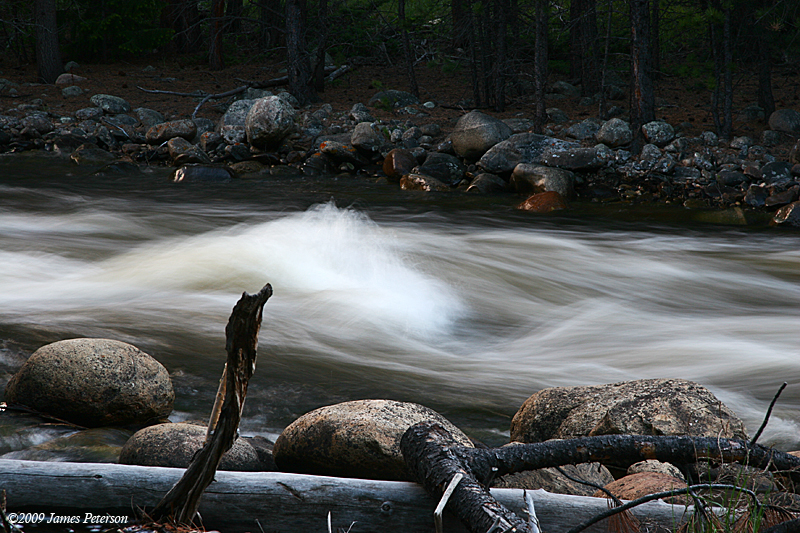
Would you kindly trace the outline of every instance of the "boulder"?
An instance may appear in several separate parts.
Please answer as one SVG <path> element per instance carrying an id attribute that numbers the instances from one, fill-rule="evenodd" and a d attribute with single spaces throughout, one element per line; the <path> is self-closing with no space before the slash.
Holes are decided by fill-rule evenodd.
<path id="1" fill-rule="evenodd" d="M 564 130 L 564 134 L 569 137 L 579 140 L 592 139 L 601 127 L 595 119 L 589 118 L 573 125 Z"/>
<path id="2" fill-rule="evenodd" d="M 197 128 L 195 124 L 192 120 L 179 120 L 160 123 L 149 128 L 145 136 L 146 142 L 151 145 L 159 145 L 173 138 L 178 137 L 191 141 L 195 136 L 197 132 Z"/>
<path id="3" fill-rule="evenodd" d="M 789 181 L 792 177 L 791 171 L 792 165 L 785 161 L 775 161 L 764 164 L 761 168 L 762 179 L 768 184 L 775 184 Z"/>
<path id="4" fill-rule="evenodd" d="M 790 109 L 779 109 L 772 113 L 769 118 L 769 126 L 771 130 L 787 133 L 795 134 L 800 133 L 800 112 Z"/>
<path id="5" fill-rule="evenodd" d="M 474 177 L 472 181 L 466 190 L 466 192 L 473 193 L 479 193 L 483 194 L 504 192 L 507 188 L 507 183 L 500 177 L 490 173 L 483 172 Z"/>
<path id="6" fill-rule="evenodd" d="M 420 190 L 428 192 L 447 192 L 451 190 L 450 186 L 433 177 L 413 172 L 400 178 L 400 187 L 404 190 Z"/>
<path id="7" fill-rule="evenodd" d="M 474 161 L 484 155 L 487 151 L 498 143 L 507 139 L 513 134 L 510 127 L 500 120 L 496 118 L 477 111 L 471 111 L 460 118 L 456 124 L 450 136 L 455 153 L 460 157 Z"/>
<path id="8" fill-rule="evenodd" d="M 514 416 L 511 425 L 511 440 L 523 442 L 540 442 L 550 439 L 613 434 L 646 435 L 684 435 L 748 439 L 743 422 L 707 389 L 691 381 L 676 379 L 645 379 L 597 386 L 545 388 L 531 396 Z"/>
<path id="9" fill-rule="evenodd" d="M 320 152 L 332 159 L 336 163 L 350 163 L 357 166 L 362 166 L 369 163 L 352 145 L 332 140 L 326 140 L 320 144 Z"/>
<path id="10" fill-rule="evenodd" d="M 534 194 L 529 197 L 523 202 L 517 206 L 517 209 L 539 213 L 543 213 L 566 209 L 567 205 L 562 196 L 558 192 L 552 191 L 548 191 Z"/>
<path id="11" fill-rule="evenodd" d="M 48 133 L 54 129 L 52 122 L 47 114 L 36 112 L 22 118 L 21 123 L 22 128 L 30 128 L 41 134 Z"/>
<path id="12" fill-rule="evenodd" d="M 549 88 L 549 92 L 555 94 L 563 95 L 572 98 L 579 98 L 581 95 L 580 89 L 573 85 L 565 81 L 555 81 Z"/>
<path id="13" fill-rule="evenodd" d="M 147 108 L 140 107 L 133 110 L 133 114 L 146 130 L 148 130 L 157 124 L 165 122 L 165 117 L 158 111 Z"/>
<path id="14" fill-rule="evenodd" d="M 463 179 L 466 169 L 463 163 L 459 159 L 452 155 L 438 152 L 430 152 L 421 166 L 417 167 L 417 173 L 432 177 L 444 183 L 452 186 L 456 185 Z"/>
<path id="15" fill-rule="evenodd" d="M 106 164 L 116 159 L 115 155 L 92 144 L 87 143 L 80 146 L 73 152 L 70 155 L 70 159 L 74 162 L 80 165 L 89 165 Z"/>
<path id="16" fill-rule="evenodd" d="M 90 98 L 90 102 L 95 106 L 101 108 L 106 114 L 116 114 L 127 113 L 131 111 L 131 106 L 127 101 L 119 97 L 103 94 L 95 94 Z"/>
<path id="17" fill-rule="evenodd" d="M 206 426 L 189 423 L 162 423 L 139 430 L 123 445 L 119 458 L 119 464 L 186 468 L 195 454 L 203 447 L 207 430 Z M 238 437 L 231 448 L 224 454 L 218 470 L 235 471 L 275 471 L 270 442 L 261 437 L 252 438 Z"/>
<path id="18" fill-rule="evenodd" d="M 5 401 L 10 404 L 18 404 L 86 427 L 143 425 L 165 418 L 171 412 L 174 399 L 174 392 L 168 372 L 157 360 L 130 344 L 108 339 L 76 338 L 53 343 L 39 348 L 10 380 L 5 388 Z"/>
<path id="19" fill-rule="evenodd" d="M 212 159 L 201 149 L 197 146 L 193 145 L 188 141 L 181 137 L 174 137 L 168 141 L 167 145 L 170 157 L 173 159 L 174 166 L 179 167 L 183 165 L 194 164 L 210 164 Z"/>
<path id="20" fill-rule="evenodd" d="M 648 143 L 654 144 L 659 147 L 664 147 L 675 138 L 674 128 L 669 124 L 662 121 L 652 121 L 642 126 L 642 131 Z"/>
<path id="21" fill-rule="evenodd" d="M 565 475 L 555 468 L 546 468 L 509 474 L 496 479 L 491 486 L 495 488 L 513 488 L 529 490 L 543 489 L 551 493 L 584 496 L 590 496 L 596 491 L 595 487 L 572 480 L 578 479 L 592 483 L 596 486 L 604 486 L 615 480 L 609 470 L 599 463 L 584 463 L 575 465 L 565 465 L 560 468 L 568 475 Z"/>
<path id="22" fill-rule="evenodd" d="M 627 474 L 630 475 L 645 472 L 652 472 L 667 475 L 681 480 L 685 482 L 685 478 L 682 472 L 674 465 L 670 463 L 663 462 L 656 460 L 646 460 L 630 465 L 627 470 Z"/>
<path id="23" fill-rule="evenodd" d="M 412 153 L 408 150 L 400 148 L 395 148 L 389 152 L 384 160 L 382 169 L 390 181 L 398 182 L 405 175 L 409 174 L 418 163 Z"/>
<path id="24" fill-rule="evenodd" d="M 250 144 L 259 148 L 269 148 L 278 146 L 293 130 L 295 126 L 296 113 L 293 107 L 283 99 L 278 96 L 269 96 L 255 101 L 246 116 L 245 127 L 247 138 Z"/>
<path id="25" fill-rule="evenodd" d="M 800 201 L 797 201 L 780 208 L 773 217 L 770 223 L 772 225 L 795 227 L 800 227 Z"/>
<path id="26" fill-rule="evenodd" d="M 575 176 L 571 171 L 533 164 L 522 163 L 516 166 L 512 174 L 510 183 L 516 192 L 521 194 L 538 193 L 548 191 L 558 192 L 562 197 L 567 198 L 574 196 L 574 188 Z"/>
<path id="27" fill-rule="evenodd" d="M 380 151 L 383 146 L 387 143 L 387 139 L 383 135 L 372 123 L 366 122 L 361 122 L 356 125 L 352 132 L 350 140 L 350 144 L 354 147 L 368 153 L 376 153 Z"/>
<path id="28" fill-rule="evenodd" d="M 89 120 L 96 121 L 100 119 L 103 115 L 103 110 L 98 107 L 90 107 L 86 108 L 83 108 L 76 111 L 75 114 L 76 119 L 83 121 Z"/>
<path id="29" fill-rule="evenodd" d="M 627 475 L 604 486 L 604 488 L 620 499 L 625 500 L 634 500 L 648 495 L 666 491 L 683 489 L 688 486 L 683 480 L 666 474 L 654 472 L 642 472 L 634 474 Z M 688 503 L 688 497 L 683 497 L 679 496 L 667 499 L 671 503 Z M 599 490 L 592 494 L 596 497 L 607 497 L 605 492 Z"/>
<path id="30" fill-rule="evenodd" d="M 580 144 L 573 142 L 565 141 L 552 137 L 531 133 L 520 133 L 512 136 L 489 149 L 480 159 L 477 164 L 482 169 L 487 172 L 501 175 L 510 173 L 519 163 L 542 163 L 545 154 L 550 151 L 555 152 L 568 149 L 580 148 Z"/>
<path id="31" fill-rule="evenodd" d="M 604 144 L 612 148 L 623 146 L 632 142 L 633 137 L 629 122 L 616 118 L 612 118 L 604 123 L 600 128 L 595 135 L 597 142 Z"/>
<path id="32" fill-rule="evenodd" d="M 609 148 L 602 143 L 593 147 L 585 148 L 571 148 L 561 149 L 558 147 L 553 147 L 545 151 L 542 156 L 541 161 L 544 165 L 577 171 L 588 171 L 600 169 L 615 159 L 615 153 Z"/>
<path id="33" fill-rule="evenodd" d="M 232 102 L 218 122 L 217 127 L 218 131 L 222 132 L 222 129 L 226 126 L 238 126 L 244 129 L 247 116 L 251 107 L 252 107 L 256 99 L 242 99 Z"/>
<path id="34" fill-rule="evenodd" d="M 368 109 L 364 104 L 359 102 L 359 103 L 354 104 L 349 113 L 349 118 L 353 120 L 358 124 L 364 122 L 371 123 L 375 121 L 374 117 L 371 116 Z"/>
<path id="35" fill-rule="evenodd" d="M 389 480 L 412 480 L 411 475 L 406 466 L 400 448 L 400 439 L 410 426 L 423 421 L 434 421 L 445 427 L 462 446 L 472 447 L 471 442 L 459 429 L 435 411 L 421 405 L 387 400 L 357 400 L 319 408 L 299 418 L 285 429 L 276 441 L 274 448 L 275 462 L 281 470 L 290 472 Z"/>
<path id="36" fill-rule="evenodd" d="M 59 75 L 56 80 L 55 83 L 56 86 L 73 86 L 88 81 L 87 78 L 71 73 L 66 72 Z"/>

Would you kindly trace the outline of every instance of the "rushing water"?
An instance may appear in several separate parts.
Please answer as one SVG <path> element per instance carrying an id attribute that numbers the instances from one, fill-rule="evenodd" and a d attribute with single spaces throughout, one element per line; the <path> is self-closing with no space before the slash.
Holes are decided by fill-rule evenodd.
<path id="1" fill-rule="evenodd" d="M 173 375 L 177 397 L 173 420 L 207 417 L 224 359 L 224 324 L 239 295 L 272 283 L 275 294 L 265 307 L 257 371 L 250 385 L 243 424 L 244 433 L 274 436 L 296 417 L 318 406 L 360 398 L 387 398 L 421 403 L 439 411 L 472 436 L 496 445 L 506 441 L 511 417 L 527 396 L 544 387 L 597 384 L 641 378 L 686 378 L 707 386 L 743 418 L 753 434 L 782 381 L 788 383 L 761 441 L 789 449 L 800 449 L 800 358 L 797 354 L 800 319 L 800 233 L 682 223 L 679 214 L 637 222 L 577 211 L 547 217 L 514 211 L 509 197 L 485 198 L 405 192 L 361 178 L 317 179 L 298 177 L 218 184 L 173 184 L 163 168 L 136 174 L 86 175 L 61 162 L 16 157 L 0 159 L 0 345 L 0 360 L 6 379 L 32 350 L 45 343 L 80 336 L 107 337 L 130 342 L 158 358 Z"/>

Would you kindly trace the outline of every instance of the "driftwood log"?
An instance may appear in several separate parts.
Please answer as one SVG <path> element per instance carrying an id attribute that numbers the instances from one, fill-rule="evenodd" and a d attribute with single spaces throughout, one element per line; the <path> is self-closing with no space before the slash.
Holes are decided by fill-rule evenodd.
<path id="1" fill-rule="evenodd" d="M 220 385 L 220 391 L 217 395 L 209 424 L 209 434 L 202 449 L 195 454 L 184 475 L 148 515 L 156 521 L 172 521 L 182 524 L 192 524 L 197 513 L 201 496 L 213 479 L 224 453 L 230 449 L 236 438 L 249 380 L 254 373 L 257 353 L 258 335 L 262 320 L 263 307 L 272 294 L 272 288 L 268 283 L 255 296 L 244 293 L 233 309 L 226 327 L 226 344 L 227 360 Z"/>
<path id="2" fill-rule="evenodd" d="M 435 532 L 433 512 L 437 504 L 418 483 L 353 479 L 272 472 L 238 472 L 218 471 L 200 501 L 199 511 L 204 529 L 227 533 L 264 532 L 294 533 L 298 531 L 326 532 L 327 516 L 331 512 L 333 528 L 346 530 L 354 522 L 352 533 L 384 533 L 394 531 L 429 533 Z M 130 526 L 136 521 L 138 509 L 149 511 L 180 478 L 185 469 L 109 464 L 0 460 L 0 488 L 6 489 L 8 513 L 34 512 L 84 516 L 86 512 L 94 515 L 127 516 Z M 533 500 L 544 533 L 567 533 L 573 525 L 587 520 L 608 509 L 607 499 L 556 494 L 538 490 L 526 492 Z M 651 531 L 673 530 L 687 511 L 684 506 L 674 506 L 661 502 L 652 502 L 631 510 L 642 524 L 653 524 Z M 524 491 L 519 489 L 491 489 L 491 495 L 509 509 L 520 510 L 525 508 Z M 443 514 L 445 533 L 463 533 L 467 531 L 451 513 Z M 587 529 L 592 533 L 607 533 L 607 525 L 603 521 Z"/>
<path id="3" fill-rule="evenodd" d="M 408 429 L 401 440 L 401 447 L 405 461 L 416 478 L 434 499 L 440 499 L 451 480 L 459 473 L 463 477 L 451 496 L 448 507 L 472 533 L 484 533 L 488 531 L 531 533 L 528 522 L 496 500 L 486 488 L 494 477 L 521 471 L 572 464 L 595 462 L 623 467 L 635 462 L 652 459 L 679 464 L 693 463 L 703 459 L 709 459 L 743 463 L 753 467 L 780 471 L 795 481 L 800 481 L 800 458 L 775 450 L 741 440 L 675 436 L 634 436 L 612 435 L 552 441 L 489 449 L 467 448 L 460 446 L 445 428 L 433 422 L 421 422 Z"/>

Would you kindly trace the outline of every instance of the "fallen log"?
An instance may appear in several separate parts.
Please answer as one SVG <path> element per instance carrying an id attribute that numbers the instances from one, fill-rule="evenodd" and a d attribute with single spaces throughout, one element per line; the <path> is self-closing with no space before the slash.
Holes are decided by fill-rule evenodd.
<path id="1" fill-rule="evenodd" d="M 459 445 L 447 430 L 435 422 L 422 422 L 410 427 L 401 438 L 401 449 L 406 463 L 416 478 L 436 501 L 440 499 L 451 480 L 458 475 L 462 476 L 452 495 L 448 507 L 472 533 L 483 533 L 491 531 L 527 533 L 531 531 L 527 522 L 494 498 L 486 488 L 494 477 L 521 471 L 572 464 L 599 462 L 607 465 L 626 466 L 636 462 L 651 459 L 678 464 L 694 463 L 701 459 L 710 459 L 747 464 L 753 467 L 780 471 L 795 481 L 800 480 L 800 458 L 775 450 L 741 440 L 675 436 L 641 436 L 609 435 L 523 444 L 498 448 L 467 448 Z"/>
<path id="2" fill-rule="evenodd" d="M 199 511 L 205 528 L 234 533 L 260 531 L 272 532 L 325 531 L 329 511 L 334 527 L 346 530 L 354 522 L 353 532 L 362 533 L 394 531 L 434 532 L 434 511 L 437 503 L 417 483 L 351 479 L 272 472 L 238 472 L 218 471 L 200 501 Z M 9 513 L 34 512 L 85 517 L 87 512 L 94 516 L 127 517 L 133 524 L 138 509 L 150 510 L 181 476 L 184 469 L 111 464 L 44 462 L 13 460 L 0 460 L 0 488 L 6 489 Z M 555 494 L 537 490 L 526 492 L 532 498 L 543 531 L 547 533 L 566 533 L 571 527 L 608 509 L 607 499 Z M 686 507 L 658 502 L 651 502 L 631 510 L 641 523 L 657 525 L 660 529 L 674 529 L 687 513 Z M 527 507 L 523 489 L 491 489 L 491 495 L 508 508 L 519 511 Z M 450 513 L 443 514 L 445 532 L 462 533 L 467 531 Z M 607 523 L 601 522 L 585 530 L 594 533 L 607 533 Z"/>

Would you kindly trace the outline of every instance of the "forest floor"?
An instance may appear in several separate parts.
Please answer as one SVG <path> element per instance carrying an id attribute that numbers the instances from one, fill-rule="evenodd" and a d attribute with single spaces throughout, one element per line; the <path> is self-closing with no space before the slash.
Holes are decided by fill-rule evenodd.
<path id="1" fill-rule="evenodd" d="M 59 114 L 71 114 L 79 108 L 90 106 L 89 97 L 100 92 L 125 98 L 134 107 L 147 107 L 162 112 L 168 119 L 189 117 L 198 103 L 198 98 L 146 93 L 138 88 L 178 92 L 222 93 L 243 85 L 243 80 L 264 81 L 285 75 L 282 62 L 235 65 L 220 71 L 211 71 L 194 56 L 151 56 L 131 61 L 102 64 L 81 65 L 72 72 L 88 79 L 80 85 L 88 91 L 82 96 L 64 98 L 60 87 L 36 84 L 35 66 L 13 66 L 0 62 L 0 77 L 20 84 L 17 98 L 0 97 L 0 114 L 20 104 L 42 99 L 47 110 Z M 329 84 L 320 95 L 321 103 L 330 103 L 336 111 L 346 112 L 357 102 L 367 103 L 377 91 L 387 89 L 409 90 L 404 64 L 361 63 L 345 75 Z M 440 64 L 417 65 L 416 72 L 422 102 L 432 100 L 439 105 L 430 112 L 431 117 L 414 117 L 416 123 L 438 122 L 446 132 L 465 111 L 457 106 L 458 102 L 473 98 L 469 69 L 464 68 L 446 72 Z M 665 75 L 656 82 L 656 96 L 669 104 L 657 109 L 657 116 L 675 126 L 684 123 L 693 125 L 683 132 L 691 136 L 715 128 L 710 110 L 711 93 L 696 80 Z M 800 70 L 787 68 L 776 72 L 773 78 L 773 89 L 777 108 L 792 108 L 800 110 Z M 742 69 L 735 84 L 734 116 L 743 108 L 756 102 L 756 77 Z M 532 96 L 511 97 L 504 113 L 487 112 L 501 118 L 534 116 L 534 104 Z M 562 109 L 573 122 L 597 115 L 597 108 L 580 106 L 575 99 L 547 101 L 547 106 Z M 734 122 L 734 136 L 747 135 L 758 141 L 763 130 L 769 128 L 765 122 Z M 212 100 L 199 109 L 198 116 L 218 120 L 224 108 Z M 371 108 L 372 115 L 383 120 L 413 118 L 408 115 L 398 116 L 389 111 Z M 787 146 L 773 149 L 773 155 L 780 158 Z M 627 110 L 628 101 L 609 102 Z M 549 81 L 569 80 L 565 77 L 553 74 Z"/>

